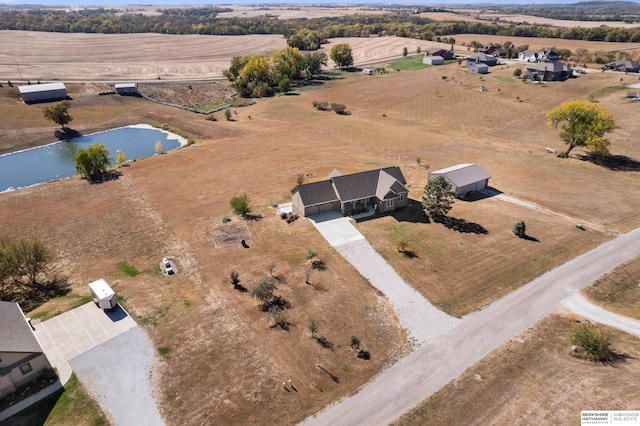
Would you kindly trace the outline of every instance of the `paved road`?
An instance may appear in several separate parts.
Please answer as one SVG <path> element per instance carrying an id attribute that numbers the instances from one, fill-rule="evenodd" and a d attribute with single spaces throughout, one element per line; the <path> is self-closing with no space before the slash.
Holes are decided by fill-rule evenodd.
<path id="1" fill-rule="evenodd" d="M 75 357 L 69 361 L 76 375 L 108 415 L 115 425 L 129 426 L 131 425 L 160 426 L 164 424 L 153 397 L 150 376 L 151 369 L 155 359 L 155 352 L 150 340 L 142 329 L 137 326 Z"/>
<path id="2" fill-rule="evenodd" d="M 316 416 L 305 420 L 304 425 L 384 425 L 390 423 L 434 393 L 503 343 L 532 325 L 551 312 L 562 300 L 578 291 L 618 265 L 640 254 L 640 227 L 611 241 L 548 272 L 504 298 L 493 303 L 481 311 L 467 317 L 447 336 L 442 336 L 426 344 L 388 369 L 358 393 L 328 408 Z"/>
<path id="3" fill-rule="evenodd" d="M 562 305 L 574 313 L 596 322 L 610 326 L 640 337 L 640 321 L 621 315 L 616 314 L 606 310 L 590 302 L 579 293 L 575 293 L 562 301 Z"/>
<path id="4" fill-rule="evenodd" d="M 338 212 L 326 212 L 310 217 L 311 221 L 329 243 L 365 277 L 374 287 L 383 292 L 393 307 L 402 327 L 406 330 L 417 345 L 421 345 L 439 335 L 445 334 L 452 330 L 461 320 L 448 315 L 433 306 L 418 292 L 403 281 L 392 268 L 373 248 L 364 237 L 353 225 L 349 219 L 344 217 Z"/>

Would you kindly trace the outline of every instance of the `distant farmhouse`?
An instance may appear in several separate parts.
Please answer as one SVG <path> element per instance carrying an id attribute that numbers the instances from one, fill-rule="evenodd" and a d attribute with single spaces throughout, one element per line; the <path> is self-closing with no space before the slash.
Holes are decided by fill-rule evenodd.
<path id="1" fill-rule="evenodd" d="M 13 302 L 0 301 L 0 398 L 15 391 L 20 386 L 29 382 L 38 376 L 41 371 L 51 366 L 31 327 L 18 304 Z"/>
<path id="2" fill-rule="evenodd" d="M 564 64 L 560 61 L 560 56 L 555 52 L 551 50 L 543 50 L 536 55 L 537 64 L 527 65 L 524 78 L 534 81 L 562 81 L 567 79 L 572 76 L 573 70 L 568 66 Z"/>
<path id="3" fill-rule="evenodd" d="M 461 164 L 428 173 L 429 182 L 439 176 L 443 176 L 447 182 L 451 184 L 452 190 L 457 198 L 463 198 L 468 193 L 478 191 L 487 188 L 490 177 L 485 171 L 475 164 Z"/>
<path id="4" fill-rule="evenodd" d="M 423 59 L 423 64 L 436 65 L 443 65 L 445 61 L 443 57 L 439 56 L 435 55 L 437 56 L 425 56 Z"/>
<path id="5" fill-rule="evenodd" d="M 518 53 L 518 60 L 529 62 L 537 62 L 537 54 L 534 52 L 527 50 Z"/>
<path id="6" fill-rule="evenodd" d="M 24 102 L 28 104 L 40 102 L 47 102 L 66 99 L 67 95 L 66 88 L 64 84 L 60 82 L 52 83 L 19 86 L 19 91 Z"/>
<path id="7" fill-rule="evenodd" d="M 498 64 L 498 58 L 492 55 L 481 53 L 476 55 L 468 57 L 467 59 L 467 63 L 468 65 L 474 63 L 480 63 L 485 64 L 489 66 L 494 66 Z"/>
<path id="8" fill-rule="evenodd" d="M 606 69 L 611 70 L 628 73 L 636 73 L 640 72 L 640 63 L 633 61 L 626 61 L 618 60 L 613 62 L 605 64 L 604 67 Z"/>
<path id="9" fill-rule="evenodd" d="M 439 48 L 434 48 L 429 50 L 425 53 L 425 57 L 428 56 L 439 56 L 443 58 L 445 60 L 449 60 L 454 59 L 454 52 L 450 50 Z"/>
<path id="10" fill-rule="evenodd" d="M 115 83 L 115 88 L 116 92 L 120 95 L 136 95 L 138 94 L 137 85 L 136 83 L 117 83 L 116 85 Z"/>
<path id="11" fill-rule="evenodd" d="M 343 214 L 372 207 L 380 212 L 390 211 L 408 205 L 408 191 L 405 178 L 399 167 L 394 166 L 385 168 L 344 175 L 334 169 L 327 179 L 311 183 L 299 185 L 292 189 L 292 207 L 294 213 L 304 216 L 330 211 L 339 211 Z"/>

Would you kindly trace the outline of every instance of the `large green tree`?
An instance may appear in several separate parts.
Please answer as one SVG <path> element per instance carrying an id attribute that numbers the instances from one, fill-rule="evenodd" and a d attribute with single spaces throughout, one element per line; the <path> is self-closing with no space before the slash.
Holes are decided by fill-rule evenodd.
<path id="1" fill-rule="evenodd" d="M 297 48 L 301 50 L 311 51 L 319 49 L 322 42 L 322 39 L 317 31 L 315 31 L 308 29 L 301 29 L 291 34 L 287 39 L 287 43 L 290 47 Z"/>
<path id="2" fill-rule="evenodd" d="M 111 163 L 109 156 L 109 151 L 101 144 L 94 144 L 84 149 L 79 149 L 75 156 L 76 168 L 76 173 L 89 180 L 96 180 L 102 177 Z"/>
<path id="3" fill-rule="evenodd" d="M 615 125 L 614 119 L 610 111 L 605 107 L 601 105 L 582 100 L 575 100 L 566 103 L 554 109 L 550 110 L 546 113 L 546 117 L 550 126 L 556 127 L 561 124 L 562 131 L 560 133 L 560 137 L 568 146 L 567 150 L 561 153 L 560 156 L 566 158 L 573 149 L 578 146 L 583 146 L 589 150 L 599 155 L 609 155 L 608 147 L 609 143 L 603 136 L 614 129 Z"/>
<path id="4" fill-rule="evenodd" d="M 36 289 L 39 277 L 45 270 L 52 257 L 52 253 L 50 249 L 43 240 L 36 238 L 23 238 L 9 242 L 0 249 L 0 278 L 2 281 L 2 286 L 0 286 L 0 298 L 3 298 L 4 292 L 4 287 L 7 281 L 20 288 L 26 283 L 32 291 Z"/>
<path id="5" fill-rule="evenodd" d="M 330 51 L 329 57 L 333 60 L 337 67 L 341 68 L 350 67 L 353 63 L 352 49 L 350 47 L 348 43 L 341 43 L 343 44 L 338 44 L 332 47 Z"/>
<path id="6" fill-rule="evenodd" d="M 67 101 L 63 101 L 49 106 L 42 110 L 43 116 L 48 120 L 52 121 L 57 124 L 61 126 L 64 131 L 65 126 L 73 120 L 71 116 L 68 111 L 69 107 L 69 103 Z"/>
<path id="7" fill-rule="evenodd" d="M 436 178 L 429 180 L 424 189 L 424 195 L 422 201 L 423 208 L 424 208 L 428 215 L 434 219 L 440 219 L 445 216 L 451 209 L 454 202 L 454 193 L 452 190 L 451 184 L 442 176 L 437 176 Z"/>

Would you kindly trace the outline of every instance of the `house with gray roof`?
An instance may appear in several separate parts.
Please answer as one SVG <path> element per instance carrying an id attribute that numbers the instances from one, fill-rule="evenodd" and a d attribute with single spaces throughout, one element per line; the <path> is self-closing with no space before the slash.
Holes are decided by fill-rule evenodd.
<path id="1" fill-rule="evenodd" d="M 13 302 L 0 301 L 0 398 L 15 391 L 20 386 L 36 378 L 41 371 L 51 366 L 40 344 L 34 334 L 31 326 L 25 317 L 19 305 Z"/>
<path id="2" fill-rule="evenodd" d="M 344 175 L 334 170 L 327 179 L 311 183 L 299 185 L 292 189 L 292 204 L 293 212 L 303 216 L 307 216 L 328 211 L 339 211 L 343 214 L 372 207 L 381 212 L 391 211 L 408 205 L 408 192 L 406 180 L 399 167 L 394 166 L 385 168 Z"/>
<path id="3" fill-rule="evenodd" d="M 424 56 L 439 56 L 443 58 L 445 60 L 449 60 L 454 59 L 454 52 L 450 50 L 439 48 L 432 48 L 426 52 Z"/>
<path id="4" fill-rule="evenodd" d="M 571 76 L 574 70 L 558 61 L 552 62 L 544 62 L 528 65 L 525 72 L 524 78 L 534 81 L 562 81 L 567 79 Z"/>
<path id="5" fill-rule="evenodd" d="M 476 55 L 467 57 L 467 65 L 474 63 L 478 64 L 479 63 L 485 64 L 489 66 L 494 66 L 498 64 L 498 58 L 492 55 L 479 53 L 481 54 Z"/>
<path id="6" fill-rule="evenodd" d="M 457 165 L 428 173 L 429 182 L 439 176 L 443 176 L 448 183 L 452 185 L 452 190 L 457 198 L 463 198 L 468 193 L 478 191 L 487 188 L 490 177 L 485 171 L 475 164 L 459 164 Z"/>
<path id="7" fill-rule="evenodd" d="M 604 65 L 605 68 L 611 70 L 622 72 L 631 73 L 636 73 L 640 72 L 640 63 L 633 61 L 627 61 L 618 60 L 611 62 Z"/>

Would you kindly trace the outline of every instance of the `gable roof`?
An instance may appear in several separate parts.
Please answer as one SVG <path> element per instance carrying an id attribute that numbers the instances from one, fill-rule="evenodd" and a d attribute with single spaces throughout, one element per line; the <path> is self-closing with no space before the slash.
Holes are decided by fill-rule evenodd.
<path id="1" fill-rule="evenodd" d="M 462 187 L 466 185 L 478 182 L 490 178 L 490 176 L 476 164 L 460 164 L 432 172 L 429 174 L 434 176 L 443 175 L 458 187 Z"/>
<path id="2" fill-rule="evenodd" d="M 57 90 L 66 90 L 64 83 L 58 82 L 52 83 L 45 83 L 41 84 L 25 85 L 19 86 L 19 91 L 21 94 L 39 92 Z"/>
<path id="3" fill-rule="evenodd" d="M 13 302 L 0 301 L 0 352 L 38 353 L 44 353 L 30 326 L 27 322 L 20 307 L 17 303 Z"/>
<path id="4" fill-rule="evenodd" d="M 304 205 L 311 206 L 336 201 L 344 202 L 374 197 L 381 199 L 395 198 L 400 193 L 409 193 L 405 186 L 406 181 L 399 167 L 394 166 L 385 168 L 343 175 L 332 172 L 328 179 L 312 183 L 299 185 L 292 190 L 293 193 L 298 192 Z"/>

